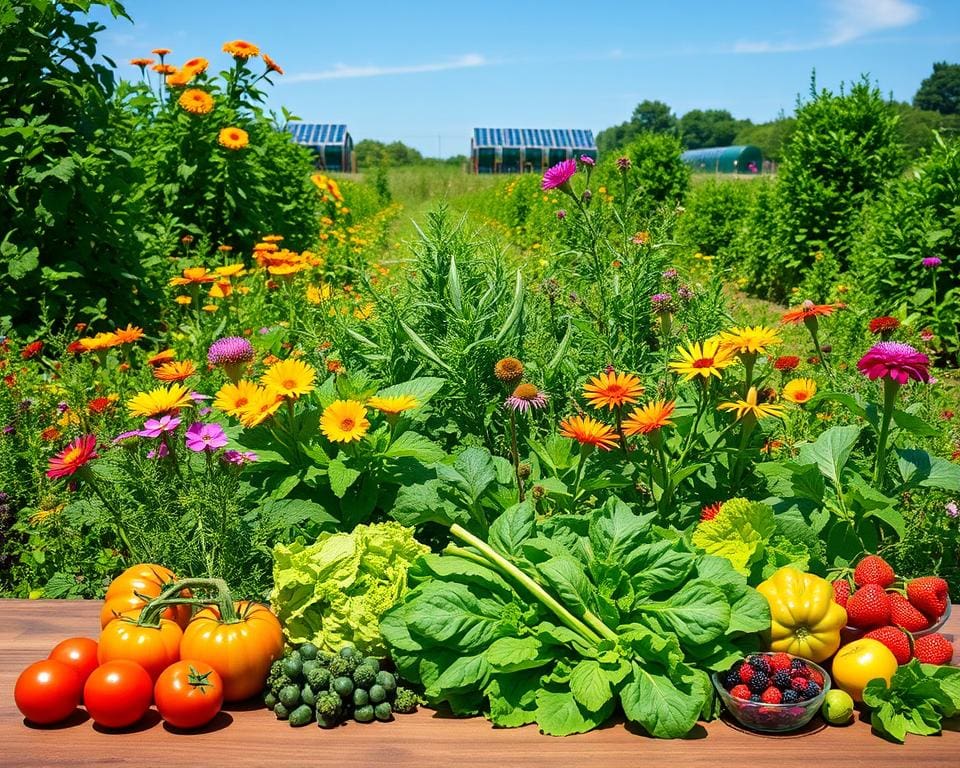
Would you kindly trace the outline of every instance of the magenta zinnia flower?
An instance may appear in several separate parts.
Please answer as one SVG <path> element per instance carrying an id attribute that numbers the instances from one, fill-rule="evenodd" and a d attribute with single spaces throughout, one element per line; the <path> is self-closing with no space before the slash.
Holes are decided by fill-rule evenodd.
<path id="1" fill-rule="evenodd" d="M 228 443 L 228 439 L 220 425 L 216 423 L 207 424 L 195 422 L 187 430 L 185 438 L 187 447 L 191 450 L 197 452 L 212 452 L 223 447 Z"/>
<path id="2" fill-rule="evenodd" d="M 570 191 L 569 181 L 577 171 L 577 161 L 571 158 L 564 160 L 548 169 L 544 174 L 542 182 L 542 189 L 547 190 L 559 188 L 563 191 Z"/>
<path id="3" fill-rule="evenodd" d="M 591 167 L 595 166 L 595 162 L 594 158 L 588 155 L 581 155 L 579 159 L 581 163 L 587 166 Z"/>
<path id="4" fill-rule="evenodd" d="M 144 425 L 144 429 L 139 431 L 140 436 L 153 438 L 160 437 L 162 433 L 173 432 L 181 423 L 181 418 L 167 414 L 157 419 L 152 418 L 147 420 Z"/>
<path id="5" fill-rule="evenodd" d="M 547 401 L 547 395 L 538 389 L 535 385 L 527 383 L 521 383 L 515 388 L 513 392 L 505 401 L 505 407 L 509 407 L 515 411 L 527 412 L 533 409 L 538 409 L 544 407 Z"/>
<path id="6" fill-rule="evenodd" d="M 905 384 L 911 379 L 926 382 L 930 379 L 928 370 L 929 358 L 908 344 L 892 341 L 881 341 L 871 347 L 857 363 L 858 370 L 872 380 L 886 377 L 901 385 Z"/>
<path id="7" fill-rule="evenodd" d="M 88 434 L 76 439 L 61 451 L 49 459 L 49 466 L 46 474 L 48 478 L 55 479 L 71 476 L 81 469 L 91 460 L 98 457 L 96 450 L 97 441 L 94 435 Z"/>
<path id="8" fill-rule="evenodd" d="M 255 353 L 253 347 L 247 339 L 240 337 L 226 337 L 216 340 L 210 347 L 208 351 L 208 360 L 211 364 L 222 366 L 224 371 L 234 384 L 239 380 L 246 365 L 254 359 Z"/>
<path id="9" fill-rule="evenodd" d="M 922 265 L 924 268 L 931 269 L 940 266 L 942 262 L 940 258 L 936 257 L 927 257 L 922 259 Z"/>

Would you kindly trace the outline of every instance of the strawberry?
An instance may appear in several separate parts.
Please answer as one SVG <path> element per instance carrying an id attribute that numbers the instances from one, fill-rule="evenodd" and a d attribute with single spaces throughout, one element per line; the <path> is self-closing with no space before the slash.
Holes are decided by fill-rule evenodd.
<path id="1" fill-rule="evenodd" d="M 861 629 L 868 629 L 885 625 L 890 623 L 890 598 L 881 586 L 874 584 L 868 584 L 861 587 L 850 596 L 846 607 L 849 626 Z"/>
<path id="2" fill-rule="evenodd" d="M 782 692 L 775 687 L 771 686 L 766 689 L 761 695 L 761 700 L 763 703 L 774 704 L 780 704 L 782 700 Z"/>
<path id="3" fill-rule="evenodd" d="M 898 593 L 892 591 L 889 595 L 890 613 L 890 622 L 911 632 L 922 631 L 930 626 L 930 621 L 904 597 Z"/>
<path id="4" fill-rule="evenodd" d="M 739 670 L 740 679 L 744 684 L 749 683 L 755 672 L 755 670 L 748 664 L 742 664 Z"/>
<path id="5" fill-rule="evenodd" d="M 944 579 L 937 577 L 923 577 L 909 581 L 906 585 L 906 594 L 910 603 L 917 608 L 931 620 L 937 620 L 946 612 L 948 597 L 948 585 Z"/>
<path id="6" fill-rule="evenodd" d="M 952 644 L 940 633 L 932 633 L 915 639 L 913 652 L 913 656 L 921 662 L 938 665 L 951 663 L 954 651 Z"/>
<path id="7" fill-rule="evenodd" d="M 842 607 L 846 607 L 851 591 L 850 583 L 845 579 L 838 579 L 832 582 L 834 593 L 834 601 Z"/>
<path id="8" fill-rule="evenodd" d="M 730 695 L 735 698 L 740 699 L 749 700 L 752 694 L 748 686 L 742 684 L 736 686 L 730 690 Z"/>
<path id="9" fill-rule="evenodd" d="M 909 634 L 899 627 L 893 626 L 885 626 L 866 633 L 865 637 L 879 641 L 893 653 L 899 665 L 907 664 L 912 656 L 911 639 Z"/>
<path id="10" fill-rule="evenodd" d="M 792 659 L 788 654 L 780 652 L 782 653 L 775 653 L 770 656 L 770 662 L 771 666 L 774 671 L 789 670 L 791 666 Z"/>
<path id="11" fill-rule="evenodd" d="M 895 574 L 891 566 L 882 558 L 876 555 L 868 555 L 859 562 L 854 571 L 854 582 L 859 587 L 872 584 L 885 588 L 895 581 Z"/>

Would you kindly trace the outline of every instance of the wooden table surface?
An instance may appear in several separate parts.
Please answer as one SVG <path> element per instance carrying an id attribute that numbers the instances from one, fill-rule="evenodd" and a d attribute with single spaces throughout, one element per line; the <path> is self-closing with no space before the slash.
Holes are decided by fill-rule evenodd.
<path id="1" fill-rule="evenodd" d="M 90 601 L 28 601 L 0 600 L 0 766 L 198 766 L 279 768 L 283 766 L 381 766 L 385 768 L 466 766 L 567 768 L 574 765 L 619 768 L 665 764 L 731 768 L 735 766 L 791 768 L 795 766 L 869 766 L 875 768 L 911 766 L 957 768 L 960 764 L 960 721 L 954 719 L 940 737 L 908 737 L 905 745 L 894 745 L 872 734 L 869 725 L 859 720 L 846 727 L 826 727 L 818 716 L 805 732 L 770 737 L 742 731 L 723 719 L 696 727 L 686 739 L 666 741 L 649 738 L 617 722 L 588 734 L 559 738 L 541 736 L 534 725 L 518 729 L 495 729 L 483 718 L 449 719 L 425 709 L 390 723 L 348 724 L 326 732 L 313 725 L 297 729 L 277 721 L 270 711 L 250 705 L 222 713 L 204 732 L 187 734 L 169 731 L 152 709 L 140 724 L 122 732 L 105 732 L 96 727 L 82 710 L 66 724 L 51 728 L 29 727 L 16 709 L 12 696 L 16 677 L 27 664 L 46 657 L 53 645 L 68 636 L 97 636 L 99 602 Z M 960 639 L 960 611 L 955 611 L 944 633 Z"/>

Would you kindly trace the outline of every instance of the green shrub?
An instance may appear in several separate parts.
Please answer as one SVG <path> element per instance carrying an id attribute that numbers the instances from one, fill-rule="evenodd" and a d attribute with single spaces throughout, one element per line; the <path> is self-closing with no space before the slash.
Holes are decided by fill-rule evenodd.
<path id="1" fill-rule="evenodd" d="M 703 253 L 720 257 L 720 266 L 727 266 L 723 257 L 742 226 L 752 207 L 758 186 L 753 180 L 747 181 L 735 179 L 707 179 L 693 184 L 685 200 L 685 212 L 679 219 L 676 236 L 677 240 Z"/>
<path id="2" fill-rule="evenodd" d="M 625 181 L 631 189 L 639 189 L 641 194 L 637 197 L 640 207 L 650 212 L 662 204 L 676 204 L 682 201 L 689 185 L 690 170 L 679 158 L 683 148 L 679 138 L 670 134 L 645 132 L 640 134 L 618 153 L 609 153 L 598 170 L 597 177 L 599 184 L 607 186 L 611 192 L 616 193 L 622 186 L 621 175 L 616 165 L 617 156 L 627 157 L 632 164 Z"/>

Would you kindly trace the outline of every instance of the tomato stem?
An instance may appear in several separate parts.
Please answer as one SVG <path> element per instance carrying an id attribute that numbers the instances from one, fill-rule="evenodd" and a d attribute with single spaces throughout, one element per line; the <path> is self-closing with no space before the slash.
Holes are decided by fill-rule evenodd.
<path id="1" fill-rule="evenodd" d="M 175 605 L 216 606 L 224 623 L 230 624 L 240 622 L 228 585 L 223 579 L 205 578 L 193 578 L 171 583 L 141 611 L 137 621 L 138 626 L 159 627 L 161 613 L 165 608 Z M 184 590 L 212 592 L 213 596 L 209 598 L 186 597 L 181 594 Z"/>

